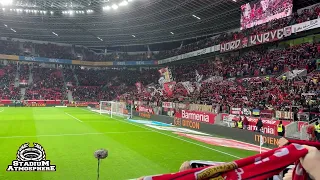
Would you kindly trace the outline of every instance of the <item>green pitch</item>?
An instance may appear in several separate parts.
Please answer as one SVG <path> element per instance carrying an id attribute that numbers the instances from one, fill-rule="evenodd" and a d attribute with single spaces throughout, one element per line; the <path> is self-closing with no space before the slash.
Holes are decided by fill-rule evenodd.
<path id="1" fill-rule="evenodd" d="M 133 124 L 125 119 L 120 117 L 112 118 L 107 115 L 100 115 L 90 111 L 85 108 L 38 108 L 0 108 L 0 180 L 91 180 L 96 179 L 97 161 L 93 155 L 94 151 L 100 148 L 104 148 L 109 150 L 109 157 L 101 162 L 101 167 L 100 180 L 122 180 L 136 178 L 145 175 L 149 175 L 176 172 L 183 161 L 190 160 L 232 161 L 237 158 L 223 154 L 220 151 L 239 157 L 246 157 L 250 155 L 257 154 L 255 152 L 209 145 L 178 136 L 166 131 L 158 131 L 142 125 Z M 46 159 L 58 168 L 56 172 L 7 172 L 6 169 L 16 158 L 16 154 L 19 147 L 25 142 L 35 142 L 41 144 L 46 152 Z"/>

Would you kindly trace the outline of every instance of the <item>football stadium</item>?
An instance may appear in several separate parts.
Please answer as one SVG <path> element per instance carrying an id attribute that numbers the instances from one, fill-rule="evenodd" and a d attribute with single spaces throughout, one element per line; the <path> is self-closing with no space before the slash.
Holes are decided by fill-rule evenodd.
<path id="1" fill-rule="evenodd" d="M 0 180 L 242 180 L 320 180 L 320 2 L 316 0 L 0 0 Z"/>

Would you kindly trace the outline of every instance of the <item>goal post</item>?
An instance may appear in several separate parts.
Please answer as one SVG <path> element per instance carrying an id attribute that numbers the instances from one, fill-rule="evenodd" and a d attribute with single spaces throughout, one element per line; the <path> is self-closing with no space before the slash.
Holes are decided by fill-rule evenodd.
<path id="1" fill-rule="evenodd" d="M 132 111 L 132 107 L 131 105 L 126 103 L 127 102 L 106 101 L 100 101 L 99 108 L 99 113 L 102 114 L 110 114 L 111 117 L 115 116 L 114 115 L 118 116 L 122 116 L 126 117 L 131 118 Z"/>

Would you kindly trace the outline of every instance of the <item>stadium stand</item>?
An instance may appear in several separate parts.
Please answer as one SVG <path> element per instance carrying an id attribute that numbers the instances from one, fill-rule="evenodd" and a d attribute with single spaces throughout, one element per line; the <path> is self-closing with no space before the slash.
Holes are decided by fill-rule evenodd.
<path id="1" fill-rule="evenodd" d="M 192 123 L 203 123 L 229 126 L 223 128 L 236 127 L 240 130 L 251 130 L 246 126 L 224 124 L 222 115 L 230 117 L 232 122 L 237 120 L 231 119 L 245 117 L 247 124 L 249 118 L 258 120 L 254 125 L 255 137 L 263 138 L 260 133 L 272 135 L 284 136 L 286 131 L 293 138 L 298 137 L 302 140 L 305 134 L 311 136 L 304 139 L 319 141 L 319 135 L 316 131 L 319 126 L 312 125 L 320 120 L 320 38 L 319 33 L 320 3 L 302 10 L 298 10 L 291 15 L 283 18 L 278 18 L 256 26 L 241 30 L 230 30 L 196 38 L 196 33 L 189 31 L 195 38 L 186 40 L 179 32 L 175 32 L 177 36 L 185 40 L 177 48 L 177 42 L 172 42 L 172 48 L 165 47 L 152 51 L 152 45 L 136 45 L 137 41 L 133 41 L 132 46 L 143 50 L 129 51 L 130 47 L 112 45 L 112 41 L 105 43 L 111 46 L 98 49 L 78 45 L 7 38 L 0 38 L 0 103 L 12 104 L 20 101 L 28 103 L 39 102 L 44 105 L 56 105 L 60 108 L 83 103 L 89 109 L 80 109 L 84 112 L 100 108 L 101 116 L 101 101 L 105 101 L 106 109 L 116 108 L 109 101 L 121 101 L 131 105 L 135 104 L 135 110 L 139 111 L 139 105 L 145 105 L 148 113 L 151 108 L 152 113 L 142 116 L 161 115 L 165 115 L 178 118 L 175 114 L 185 110 L 196 112 L 220 115 L 220 122 L 193 121 Z M 307 30 L 294 32 L 289 27 L 290 37 L 254 44 L 244 43 L 241 48 L 230 49 L 230 51 L 220 51 L 223 44 L 238 40 L 248 39 L 252 35 L 260 35 L 263 39 L 264 33 L 311 21 L 319 27 L 310 30 L 307 26 L 314 25 L 300 25 Z M 161 60 L 172 59 L 176 56 L 208 48 L 214 48 L 219 46 L 219 50 L 204 54 L 198 53 L 199 57 L 187 56 L 176 61 L 160 63 Z M 266 132 L 264 128 L 275 129 L 279 127 L 277 123 L 281 120 L 287 121 L 281 132 Z M 259 122 L 266 119 L 272 121 L 274 128 L 259 126 Z M 276 4 L 278 11 L 286 7 L 278 7 L 288 3 L 280 0 Z M 66 116 L 82 123 L 86 122 L 64 112 Z M 262 115 L 262 111 L 272 111 L 271 116 L 266 118 Z M 308 118 L 302 120 L 297 114 L 308 113 Z M 195 108 L 184 109 L 178 106 L 180 103 L 183 107 L 195 105 Z M 285 119 L 275 112 L 287 112 Z M 161 106 L 166 102 L 176 104 L 169 107 Z M 186 128 L 201 130 L 199 125 L 198 129 L 184 124 Z M 99 37 L 93 36 L 96 41 L 104 41 Z M 128 120 L 133 121 L 132 114 L 128 114 Z M 265 142 L 259 140 L 260 150 Z M 254 110 L 258 110 L 260 114 L 253 114 Z M 146 35 L 143 39 L 153 38 Z M 298 126 L 298 120 L 304 124 Z M 243 109 L 250 111 L 247 115 Z M 151 61 L 154 64 L 143 64 Z M 257 12 L 248 16 L 256 16 Z M 197 119 L 199 114 L 194 113 Z M 211 107 L 206 109 L 200 107 Z M 265 173 L 259 172 L 261 176 Z"/>
<path id="2" fill-rule="evenodd" d="M 150 90 L 149 86 L 158 84 L 159 74 L 156 69 L 138 69 L 132 70 L 120 68 L 107 68 L 103 69 L 76 67 L 72 70 L 67 67 L 61 70 L 60 66 L 48 68 L 39 66 L 31 70 L 34 78 L 32 84 L 27 89 L 23 100 L 42 99 L 46 100 L 67 99 L 66 93 L 70 90 L 75 101 L 93 101 L 117 99 L 138 101 L 142 100 L 160 103 L 166 101 L 205 104 L 210 105 L 219 104 L 223 107 L 239 107 L 267 109 L 271 106 L 277 110 L 283 110 L 287 105 L 309 107 L 310 97 L 302 95 L 319 92 L 319 73 L 315 72 L 316 68 L 316 59 L 320 58 L 320 42 L 300 43 L 291 46 L 274 43 L 262 46 L 248 48 L 235 55 L 226 54 L 212 57 L 212 59 L 194 62 L 175 64 L 167 67 L 171 69 L 176 85 L 169 96 L 166 92 Z M 0 40 L 0 53 L 10 55 L 18 55 L 64 59 L 77 59 L 89 61 L 126 61 L 130 60 L 141 61 L 166 58 L 202 49 L 217 44 L 234 40 L 256 34 L 319 18 L 320 14 L 320 6 L 319 4 L 294 13 L 290 16 L 280 19 L 276 19 L 264 24 L 240 31 L 227 32 L 189 44 L 183 45 L 176 49 L 154 53 L 149 50 L 141 53 L 116 52 L 108 53 L 97 53 L 85 47 L 48 43 L 38 43 L 26 41 L 20 42 L 16 40 Z M 12 65 L 2 65 L 1 74 L 1 84 L 4 88 L 0 91 L 2 99 L 21 99 L 20 89 L 16 84 L 28 81 L 30 66 L 26 64 Z M 288 79 L 281 77 L 283 73 L 296 71 L 295 70 L 307 71 L 304 75 Z M 195 69 L 202 76 L 203 80 L 200 85 L 196 83 Z M 145 90 L 138 92 L 135 87 L 137 81 L 145 86 Z M 213 77 L 224 79 L 218 82 L 204 81 Z M 190 82 L 190 88 L 199 90 L 190 92 L 183 82 Z M 19 75 L 18 81 L 15 85 L 15 76 L 17 70 Z M 318 106 L 320 102 L 312 97 L 316 101 L 311 106 Z"/>
<path id="3" fill-rule="evenodd" d="M 12 55 L 22 55 L 26 53 L 25 49 L 29 49 L 27 55 L 31 55 L 37 57 L 57 58 L 64 59 L 77 59 L 89 61 L 122 61 L 135 60 L 142 61 L 146 60 L 163 59 L 201 49 L 212 46 L 219 43 L 231 41 L 242 37 L 285 27 L 289 25 L 292 25 L 319 18 L 320 16 L 320 5 L 316 5 L 309 9 L 306 9 L 300 12 L 301 13 L 296 12 L 285 18 L 278 19 L 247 29 L 240 31 L 225 33 L 198 41 L 194 43 L 183 45 L 176 49 L 161 51 L 159 53 L 153 54 L 152 52 L 146 51 L 144 53 L 132 54 L 131 55 L 126 52 L 114 52 L 106 54 L 101 53 L 97 53 L 84 47 L 66 46 L 48 43 L 49 44 L 43 44 L 28 42 L 23 43 L 24 48 L 20 48 L 19 41 L 8 41 L 0 40 L 0 47 L 2 47 L 0 53 Z M 34 49 L 34 54 L 33 51 L 30 49 Z"/>
<path id="4" fill-rule="evenodd" d="M 65 92 L 63 79 L 62 78 L 62 73 L 60 69 L 57 69 L 45 68 L 36 67 L 32 69 L 34 78 L 33 79 L 33 84 L 27 89 L 26 94 L 26 99 L 31 100 L 61 100 L 65 98 L 64 93 Z"/>

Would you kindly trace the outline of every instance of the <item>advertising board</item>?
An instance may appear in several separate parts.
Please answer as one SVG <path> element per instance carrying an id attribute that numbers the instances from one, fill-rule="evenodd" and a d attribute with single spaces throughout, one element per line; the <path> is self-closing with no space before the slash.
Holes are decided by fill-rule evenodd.
<path id="1" fill-rule="evenodd" d="M 175 118 L 180 118 L 186 120 L 194 120 L 192 121 L 202 122 L 210 124 L 214 124 L 215 120 L 215 119 L 217 115 L 212 113 L 206 113 L 198 111 L 182 110 L 180 111 L 182 112 L 176 112 L 175 114 Z"/>
<path id="2" fill-rule="evenodd" d="M 268 134 L 277 135 L 277 126 L 280 122 L 280 120 L 275 120 L 267 118 L 262 118 L 263 126 L 262 131 L 264 132 L 262 133 Z M 256 124 L 259 118 L 255 117 L 247 117 L 248 121 L 249 121 L 248 130 L 252 131 L 256 131 Z M 239 116 L 235 115 L 226 114 L 222 114 L 222 120 L 226 122 L 239 121 Z M 291 121 L 282 120 L 283 125 L 285 126 L 291 123 Z"/>
<path id="3" fill-rule="evenodd" d="M 204 133 L 221 136 L 232 139 L 249 143 L 257 145 L 259 145 L 260 141 L 259 140 L 261 134 L 263 137 L 265 142 L 264 146 L 268 147 L 269 148 L 273 148 L 278 146 L 279 137 L 272 134 L 265 134 L 252 131 L 243 130 L 243 129 L 232 128 L 224 126 L 214 124 L 210 124 L 198 121 L 188 120 L 183 121 L 181 118 L 175 118 L 167 116 L 160 115 L 156 115 L 152 114 L 150 117 L 151 120 L 174 125 L 174 126 L 189 129 L 197 130 Z M 139 116 L 139 112 L 133 112 L 134 117 L 135 116 Z"/>
<path id="4" fill-rule="evenodd" d="M 47 107 L 47 104 L 43 103 L 25 103 L 24 106 L 27 107 Z"/>
<path id="5" fill-rule="evenodd" d="M 140 112 L 154 114 L 154 112 L 152 108 L 150 107 L 145 106 L 141 105 L 139 107 L 138 105 L 137 111 Z"/>

